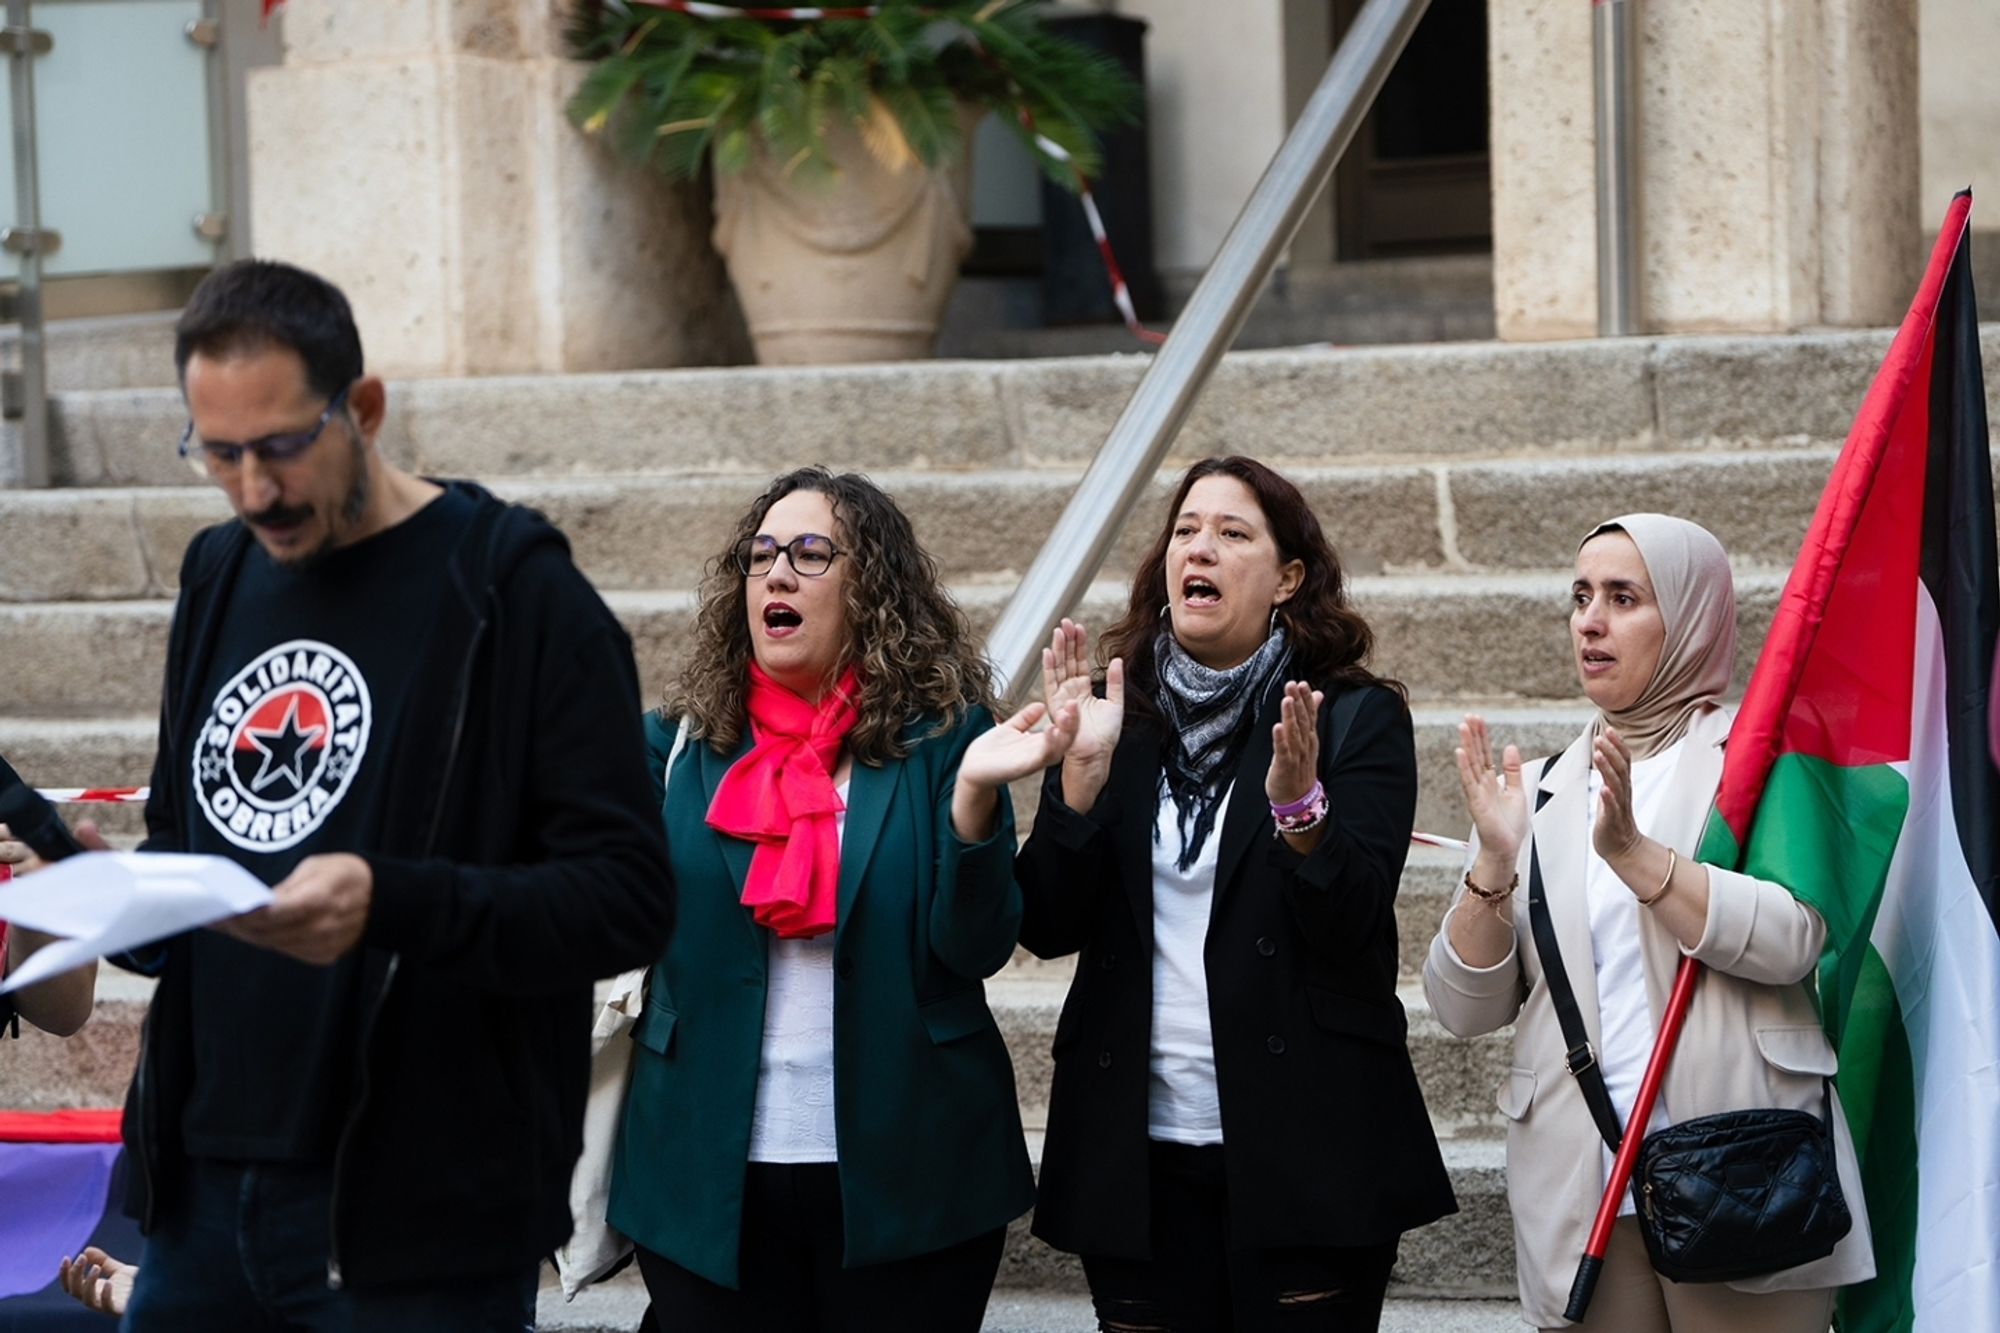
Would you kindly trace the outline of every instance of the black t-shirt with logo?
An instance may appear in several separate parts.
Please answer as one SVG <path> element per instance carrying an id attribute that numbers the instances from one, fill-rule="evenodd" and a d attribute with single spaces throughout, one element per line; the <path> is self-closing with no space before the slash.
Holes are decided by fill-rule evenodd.
<path id="1" fill-rule="evenodd" d="M 401 730 L 443 724 L 402 715 L 409 682 L 446 583 L 445 562 L 475 510 L 471 497 L 450 490 L 392 529 L 328 554 L 304 571 L 280 567 L 255 545 L 246 553 L 219 631 L 191 753 L 179 757 L 190 768 L 188 850 L 226 856 L 274 886 L 308 855 L 369 849 L 381 825 L 385 769 Z M 195 1067 L 192 1089 L 182 1120 L 185 1148 L 193 1156 L 243 1161 L 330 1162 L 353 1090 L 360 1003 L 358 953 L 321 968 L 205 930 L 194 932 L 191 970 Z"/>

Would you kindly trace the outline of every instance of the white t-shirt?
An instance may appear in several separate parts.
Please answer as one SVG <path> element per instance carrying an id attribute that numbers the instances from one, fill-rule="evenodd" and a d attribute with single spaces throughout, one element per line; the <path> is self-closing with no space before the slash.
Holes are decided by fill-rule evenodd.
<path id="1" fill-rule="evenodd" d="M 1182 847 L 1177 808 L 1162 786 L 1153 847 L 1153 1000 L 1148 1101 L 1149 1135 L 1152 1139 L 1191 1145 L 1214 1145 L 1223 1142 L 1217 1090 L 1204 958 L 1222 829 L 1231 792 L 1225 791 L 1212 827 L 1193 865 L 1185 873 L 1176 866 Z"/>
<path id="2" fill-rule="evenodd" d="M 837 1161 L 834 1083 L 834 931 L 810 938 L 771 938 L 767 956 L 767 995 L 748 1156 L 749 1161 L 771 1163 L 809 1163 Z M 848 785 L 835 789 L 841 803 L 835 827 L 843 842 Z"/>
<path id="3" fill-rule="evenodd" d="M 1590 843 L 1603 783 L 1594 766 L 1587 777 L 1590 824 L 1586 826 L 1587 892 L 1601 1036 L 1598 1063 L 1620 1124 L 1628 1123 L 1657 1033 L 1646 990 L 1639 922 L 1641 909 L 1632 890 L 1615 874 Z M 1634 822 L 1642 834 L 1655 824 L 1666 798 L 1683 743 L 1678 742 L 1666 750 L 1633 763 L 1631 777 Z M 1656 1101 L 1645 1133 L 1670 1125 L 1663 1093 Z M 1629 1190 L 1620 1205 L 1620 1215 L 1634 1213 L 1635 1207 Z M 1613 1160 L 1610 1150 L 1600 1143 L 1607 1177 Z"/>

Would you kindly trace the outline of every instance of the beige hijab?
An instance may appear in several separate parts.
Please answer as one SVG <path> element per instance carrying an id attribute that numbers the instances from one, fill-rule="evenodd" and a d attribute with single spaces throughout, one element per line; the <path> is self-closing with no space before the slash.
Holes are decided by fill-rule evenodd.
<path id="1" fill-rule="evenodd" d="M 1719 541 L 1704 528 L 1687 520 L 1660 514 L 1642 513 L 1621 516 L 1594 527 L 1578 546 L 1608 531 L 1622 530 L 1633 540 L 1646 566 L 1664 620 L 1665 638 L 1655 673 L 1638 699 L 1626 709 L 1601 714 L 1600 725 L 1614 726 L 1636 759 L 1660 752 L 1678 741 L 1701 710 L 1718 705 L 1732 678 L 1737 633 L 1733 579 L 1727 557 Z"/>

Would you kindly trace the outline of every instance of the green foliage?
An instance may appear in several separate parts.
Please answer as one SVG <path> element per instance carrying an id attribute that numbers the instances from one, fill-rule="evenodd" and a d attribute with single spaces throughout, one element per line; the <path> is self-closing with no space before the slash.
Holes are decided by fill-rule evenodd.
<path id="1" fill-rule="evenodd" d="M 824 142 L 830 126 L 850 124 L 883 159 L 943 164 L 965 151 L 955 103 L 992 111 L 1020 137 L 1055 182 L 1074 190 L 1077 170 L 1093 176 L 1099 163 L 1096 133 L 1135 120 L 1140 91 L 1114 59 L 1044 30 L 1035 14 L 1045 0 L 888 0 L 872 18 L 791 22 L 703 19 L 633 0 L 583 0 L 570 29 L 571 50 L 595 64 L 567 108 L 572 119 L 587 131 L 604 135 L 619 153 L 679 178 L 692 177 L 709 158 L 723 172 L 748 165 L 760 144 L 789 170 L 822 171 L 830 167 Z M 1039 133 L 1075 157 L 1075 171 L 1034 142 Z"/>

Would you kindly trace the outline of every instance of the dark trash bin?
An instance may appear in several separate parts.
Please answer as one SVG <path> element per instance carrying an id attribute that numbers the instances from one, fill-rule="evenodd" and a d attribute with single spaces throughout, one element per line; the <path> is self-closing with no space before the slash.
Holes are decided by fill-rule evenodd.
<path id="1" fill-rule="evenodd" d="M 1162 305 L 1154 258 L 1146 113 L 1142 104 L 1138 122 L 1102 135 L 1102 172 L 1092 187 L 1111 245 L 1142 320 L 1158 319 Z M 1044 320 L 1051 325 L 1099 323 L 1120 320 L 1103 261 L 1079 199 L 1044 178 L 1042 185 Z M 1097 13 L 1049 16 L 1043 23 L 1048 30 L 1114 57 L 1143 90 L 1145 21 L 1125 15 Z"/>

